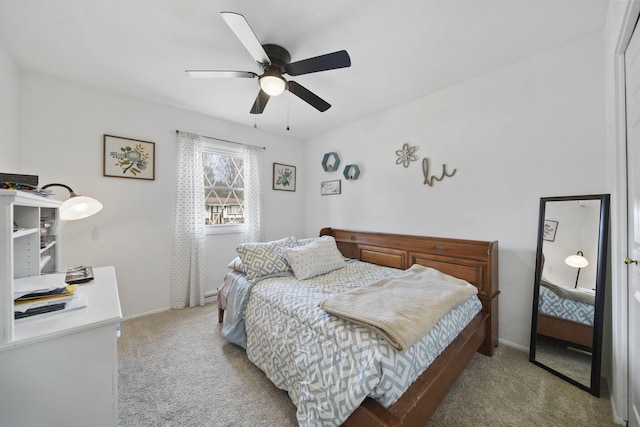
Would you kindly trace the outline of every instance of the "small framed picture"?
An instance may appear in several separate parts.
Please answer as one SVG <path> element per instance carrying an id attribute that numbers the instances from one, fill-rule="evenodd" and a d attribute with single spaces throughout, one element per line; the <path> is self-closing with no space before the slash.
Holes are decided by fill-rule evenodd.
<path id="1" fill-rule="evenodd" d="M 556 234 L 558 225 L 558 221 L 552 220 L 545 220 L 544 222 L 543 239 L 544 240 L 553 242 L 555 239 Z"/>
<path id="2" fill-rule="evenodd" d="M 296 191 L 296 167 L 291 165 L 287 165 L 278 163 L 273 163 L 273 190 L 292 191 Z"/>
<path id="3" fill-rule="evenodd" d="M 321 195 L 328 195 L 341 194 L 341 180 L 333 180 L 331 181 L 327 181 L 321 182 Z"/>
<path id="4" fill-rule="evenodd" d="M 125 178 L 148 180 L 155 180 L 155 143 L 141 140 L 127 138 L 104 134 L 103 161 L 103 176 Z"/>

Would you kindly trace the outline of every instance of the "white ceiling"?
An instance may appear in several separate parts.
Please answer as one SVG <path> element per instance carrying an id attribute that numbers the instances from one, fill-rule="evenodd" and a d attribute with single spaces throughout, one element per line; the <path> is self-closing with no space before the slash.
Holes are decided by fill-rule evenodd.
<path id="1" fill-rule="evenodd" d="M 544 51 L 577 38 L 603 30 L 608 0 L 365 0 L 235 0 L 0 0 L 0 39 L 20 67 L 194 111 L 247 125 L 306 139 Z M 220 11 L 233 11 L 243 14 L 262 43 L 283 45 L 291 53 L 292 62 L 343 49 L 351 55 L 352 67 L 299 76 L 294 79 L 331 104 L 332 108 L 322 114 L 289 93 L 270 100 L 263 114 L 256 116 L 248 114 L 258 91 L 258 79 L 190 79 L 183 74 L 185 69 L 216 69 L 260 72 L 257 65 L 220 16 Z"/>

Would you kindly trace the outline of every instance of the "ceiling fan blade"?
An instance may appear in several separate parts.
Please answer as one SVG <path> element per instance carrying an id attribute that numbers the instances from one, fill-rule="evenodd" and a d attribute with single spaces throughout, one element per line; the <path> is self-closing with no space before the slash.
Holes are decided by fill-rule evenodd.
<path id="1" fill-rule="evenodd" d="M 252 114 L 262 114 L 266 106 L 266 105 L 270 98 L 271 97 L 262 90 L 260 90 L 258 94 L 250 112 Z"/>
<path id="2" fill-rule="evenodd" d="M 350 67 L 351 63 L 350 57 L 345 50 L 339 51 L 307 59 L 288 64 L 285 68 L 285 72 L 293 76 L 335 69 Z"/>
<path id="3" fill-rule="evenodd" d="M 292 93 L 300 98 L 321 112 L 328 110 L 331 106 L 331 105 L 307 89 L 294 81 L 288 81 L 288 90 Z"/>
<path id="4" fill-rule="evenodd" d="M 233 12 L 221 12 L 222 17 L 230 28 L 256 61 L 262 64 L 268 64 L 271 62 L 267 54 L 247 21 L 243 15 Z"/>
<path id="5" fill-rule="evenodd" d="M 247 71 L 235 71 L 213 70 L 186 70 L 185 72 L 188 77 L 193 78 L 254 78 L 259 76 L 255 73 Z"/>

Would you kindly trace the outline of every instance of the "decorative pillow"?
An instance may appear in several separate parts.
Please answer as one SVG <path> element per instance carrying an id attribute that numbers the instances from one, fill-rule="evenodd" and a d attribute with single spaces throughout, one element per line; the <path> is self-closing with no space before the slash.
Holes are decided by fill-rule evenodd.
<path id="1" fill-rule="evenodd" d="M 310 237 L 312 238 L 307 238 L 297 239 L 297 246 L 304 246 L 317 241 L 321 239 L 321 237 Z"/>
<path id="2" fill-rule="evenodd" d="M 332 236 L 324 236 L 309 244 L 285 249 L 284 251 L 286 258 L 290 265 L 296 278 L 302 280 L 314 277 L 346 266 L 346 262 L 337 247 L 335 240 Z"/>
<path id="3" fill-rule="evenodd" d="M 260 243 L 255 242 L 242 244 L 237 247 L 237 251 L 244 266 L 248 281 L 252 282 L 257 279 L 263 277 L 280 275 L 292 271 L 284 256 L 284 249 L 295 246 L 297 241 L 293 236 L 275 241 Z"/>
<path id="4" fill-rule="evenodd" d="M 246 273 L 246 271 L 242 261 L 238 255 L 237 257 L 232 260 L 227 266 L 229 268 L 241 273 Z"/>

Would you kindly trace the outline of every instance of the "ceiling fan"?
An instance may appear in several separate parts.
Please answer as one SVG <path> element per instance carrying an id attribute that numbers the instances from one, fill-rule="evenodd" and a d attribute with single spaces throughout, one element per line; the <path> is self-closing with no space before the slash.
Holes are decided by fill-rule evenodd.
<path id="1" fill-rule="evenodd" d="M 285 48 L 274 44 L 261 44 L 243 15 L 232 12 L 221 12 L 222 17 L 251 55 L 257 62 L 263 74 L 259 74 L 249 71 L 201 70 L 186 70 L 185 73 L 191 78 L 259 78 L 260 90 L 251 110 L 250 114 L 262 114 L 271 96 L 277 96 L 287 90 L 323 113 L 332 106 L 331 105 L 295 81 L 287 80 L 282 76 L 286 74 L 295 76 L 335 69 L 350 67 L 351 63 L 348 53 L 343 50 L 291 63 L 291 56 Z"/>

